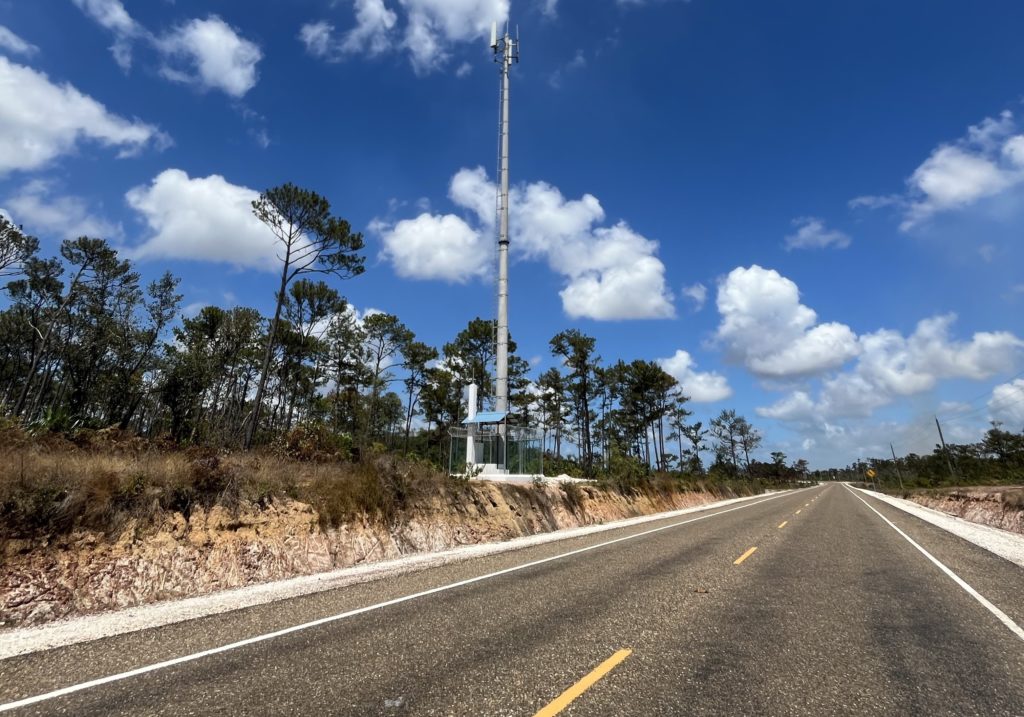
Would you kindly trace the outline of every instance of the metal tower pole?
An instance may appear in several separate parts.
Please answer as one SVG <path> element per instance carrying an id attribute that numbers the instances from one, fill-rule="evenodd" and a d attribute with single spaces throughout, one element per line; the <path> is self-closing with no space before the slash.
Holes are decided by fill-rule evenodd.
<path id="1" fill-rule="evenodd" d="M 498 219 L 498 299 L 496 349 L 496 411 L 503 412 L 508 410 L 508 264 L 509 230 L 509 78 L 512 63 L 518 61 L 518 40 L 511 39 L 507 26 L 502 41 L 494 45 L 495 61 L 500 63 L 501 83 L 501 106 L 499 126 L 500 136 L 500 147 Z"/>

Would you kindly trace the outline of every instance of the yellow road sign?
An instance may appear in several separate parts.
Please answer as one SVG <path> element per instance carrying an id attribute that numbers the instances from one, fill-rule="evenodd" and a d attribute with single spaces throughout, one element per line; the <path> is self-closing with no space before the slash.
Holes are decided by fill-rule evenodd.
<path id="1" fill-rule="evenodd" d="M 876 470 L 872 469 L 869 468 L 866 472 L 867 477 L 870 478 L 874 478 L 876 475 Z"/>

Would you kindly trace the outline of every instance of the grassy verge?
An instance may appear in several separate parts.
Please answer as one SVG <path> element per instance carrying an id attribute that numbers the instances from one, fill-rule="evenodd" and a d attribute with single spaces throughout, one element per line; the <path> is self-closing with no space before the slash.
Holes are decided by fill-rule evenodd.
<path id="1" fill-rule="evenodd" d="M 11 429 L 0 435 L 0 540 L 62 536 L 81 529 L 117 535 L 131 522 L 140 530 L 157 525 L 166 514 L 181 513 L 187 518 L 198 506 L 207 510 L 217 504 L 235 512 L 244 504 L 267 505 L 276 499 L 289 498 L 313 505 L 325 526 L 362 518 L 389 522 L 415 502 L 454 488 L 453 481 L 426 464 L 373 454 L 359 463 L 332 459 L 303 460 L 275 451 L 233 454 L 201 449 L 181 449 L 153 444 L 111 430 L 82 434 L 73 441 L 53 434 L 34 439 Z"/>
<path id="2" fill-rule="evenodd" d="M 0 429 L 0 540 L 52 540 L 83 530 L 118 536 L 130 525 L 138 535 L 159 527 L 167 516 L 178 512 L 187 519 L 193 511 L 220 506 L 236 514 L 244 506 L 266 507 L 278 500 L 291 499 L 311 505 L 318 513 L 322 527 L 334 527 L 360 519 L 392 525 L 412 510 L 461 494 L 468 489 L 465 481 L 445 475 L 428 463 L 371 451 L 356 463 L 318 444 L 313 436 L 292 437 L 263 452 L 231 453 L 150 442 L 116 430 L 78 432 L 72 439 L 56 433 L 30 436 L 16 428 Z M 664 473 L 621 481 L 609 477 L 585 490 L 573 482 L 560 485 L 566 505 L 578 513 L 592 490 L 661 497 L 685 491 L 706 492 L 725 499 L 764 491 L 757 481 L 688 480 Z"/>

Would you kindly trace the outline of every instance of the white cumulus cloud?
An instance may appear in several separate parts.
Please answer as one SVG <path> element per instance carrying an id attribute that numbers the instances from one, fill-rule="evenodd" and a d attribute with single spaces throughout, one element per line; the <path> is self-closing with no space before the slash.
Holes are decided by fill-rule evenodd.
<path id="1" fill-rule="evenodd" d="M 672 298 L 666 287 L 664 265 L 656 255 L 658 244 L 640 235 L 622 221 L 611 227 L 594 229 L 590 235 L 572 241 L 579 253 L 570 253 L 565 246 L 549 254 L 549 265 L 569 278 L 569 283 L 560 293 L 566 314 L 573 318 L 590 318 L 600 320 L 620 320 L 654 318 L 670 318 L 674 316 Z"/>
<path id="2" fill-rule="evenodd" d="M 964 136 L 952 142 L 940 144 L 907 180 L 907 193 L 903 196 L 859 197 L 851 202 L 851 206 L 873 208 L 896 205 L 904 210 L 900 230 L 908 231 L 926 222 L 939 213 L 965 209 L 986 198 L 997 196 L 1024 183 L 1024 135 L 1019 132 L 1012 112 L 1004 111 L 997 117 L 989 117 L 970 127 Z"/>
<path id="3" fill-rule="evenodd" d="M 1003 422 L 1008 430 L 1019 431 L 1024 430 L 1024 379 L 1016 379 L 1010 382 L 998 385 L 994 388 L 990 399 L 987 405 L 992 419 Z"/>
<path id="4" fill-rule="evenodd" d="M 334 26 L 325 20 L 304 24 L 300 29 L 298 37 L 305 47 L 308 53 L 316 57 L 331 60 L 336 59 L 332 37 L 334 32 Z"/>
<path id="5" fill-rule="evenodd" d="M 359 53 L 373 56 L 394 49 L 398 41 L 393 32 L 397 21 L 397 13 L 386 7 L 383 0 L 355 0 L 354 6 L 356 26 L 339 36 L 335 36 L 335 26 L 325 20 L 303 24 L 298 37 L 310 55 L 331 62 L 339 61 L 348 55 Z"/>
<path id="6" fill-rule="evenodd" d="M 180 26 L 157 40 L 157 46 L 166 58 L 160 73 L 169 80 L 195 85 L 202 90 L 216 89 L 236 98 L 244 96 L 258 82 L 256 66 L 262 57 L 262 52 L 256 44 L 244 38 L 232 27 L 215 15 L 205 19 L 194 19 Z"/>
<path id="7" fill-rule="evenodd" d="M 344 52 L 353 52 L 364 51 L 370 54 L 379 54 L 391 48 L 392 42 L 390 34 L 397 21 L 397 13 L 385 7 L 383 0 L 355 0 L 355 10 L 357 25 L 345 35 L 340 44 L 340 49 Z"/>
<path id="8" fill-rule="evenodd" d="M 590 194 L 574 200 L 566 199 L 558 189 L 542 181 L 514 187 L 510 199 L 511 252 L 518 258 L 545 260 L 551 269 L 564 276 L 567 284 L 560 293 L 565 311 L 569 316 L 608 320 L 672 317 L 674 313 L 672 297 L 664 279 L 665 267 L 657 256 L 658 243 L 637 233 L 623 221 L 610 226 L 597 226 L 606 217 L 598 200 Z M 397 226 L 381 222 L 385 253 L 402 275 L 417 278 L 439 278 L 460 282 L 464 277 L 485 274 L 481 267 L 492 260 L 495 231 L 495 187 L 482 168 L 460 170 L 452 177 L 448 197 L 475 220 L 476 239 L 470 242 L 465 219 L 443 221 L 444 216 L 424 214 L 403 228 L 424 230 L 412 249 L 400 248 L 392 233 Z M 434 249 L 445 254 L 454 246 L 476 249 L 477 259 L 461 258 L 446 275 L 430 262 L 405 262 L 404 253 L 427 254 Z"/>
<path id="9" fill-rule="evenodd" d="M 353 4 L 354 26 L 338 35 L 333 24 L 323 20 L 307 23 L 300 29 L 299 38 L 311 55 L 332 62 L 358 53 L 372 55 L 401 51 L 406 52 L 414 70 L 421 75 L 447 66 L 456 44 L 480 41 L 488 37 L 492 22 L 503 24 L 509 17 L 509 0 L 372 0 L 356 0 Z"/>
<path id="10" fill-rule="evenodd" d="M 843 232 L 826 228 L 823 220 L 813 217 L 801 217 L 793 220 L 793 225 L 798 228 L 795 233 L 785 237 L 785 246 L 786 250 L 799 249 L 819 249 L 831 246 L 840 249 L 848 247 L 851 242 L 851 238 Z"/>
<path id="11" fill-rule="evenodd" d="M 852 369 L 824 379 L 817 399 L 813 399 L 808 392 L 799 389 L 768 408 L 758 408 L 759 415 L 793 421 L 818 421 L 843 417 L 868 417 L 875 410 L 898 399 L 932 390 L 941 380 L 954 379 L 982 380 L 1013 370 L 1024 352 L 1024 341 L 1008 332 L 977 332 L 968 340 L 955 340 L 951 330 L 956 318 L 952 313 L 920 320 L 910 336 L 886 328 L 859 337 L 860 354 Z"/>
<path id="12" fill-rule="evenodd" d="M 160 34 L 151 32 L 131 17 L 120 0 L 72 0 L 85 14 L 114 35 L 115 41 L 111 49 L 118 64 L 127 72 L 132 66 L 132 44 L 141 38 L 154 47 L 161 57 L 160 75 L 171 81 L 192 85 L 203 91 L 218 90 L 239 99 L 255 86 L 258 80 L 257 65 L 262 58 L 262 52 L 257 44 L 241 36 L 240 32 L 216 15 L 211 15 L 204 19 L 194 18 Z"/>
<path id="13" fill-rule="evenodd" d="M 138 213 L 148 227 L 148 237 L 131 252 L 138 259 L 175 259 L 217 262 L 257 270 L 275 270 L 279 266 L 277 258 L 278 243 L 268 228 L 253 215 L 251 204 L 260 194 L 255 190 L 232 184 L 220 175 L 191 178 L 181 169 L 168 169 L 159 174 L 150 184 L 134 188 L 125 195 L 128 205 Z"/>
<path id="14" fill-rule="evenodd" d="M 128 71 L 132 64 L 132 45 L 135 40 L 144 37 L 148 37 L 147 31 L 140 25 L 134 21 L 124 7 L 120 0 L 72 0 L 79 9 L 104 28 L 111 32 L 115 38 L 114 44 L 110 48 L 116 62 L 123 70 Z"/>
<path id="15" fill-rule="evenodd" d="M 679 383 L 685 395 L 689 396 L 692 401 L 698 403 L 709 403 L 723 400 L 731 396 L 733 392 L 727 381 L 726 377 L 716 372 L 700 372 L 696 370 L 697 365 L 688 352 L 680 349 L 672 357 L 657 359 L 657 363 L 666 372 L 674 377 Z"/>
<path id="16" fill-rule="evenodd" d="M 38 53 L 39 48 L 21 38 L 7 27 L 0 25 L 0 50 L 15 54 L 31 57 Z"/>
<path id="17" fill-rule="evenodd" d="M 449 61 L 451 44 L 488 38 L 493 21 L 503 24 L 509 16 L 509 0 L 398 0 L 408 15 L 403 44 L 409 55 L 414 69 L 421 74 L 440 68 Z"/>
<path id="18" fill-rule="evenodd" d="M 800 390 L 794 392 L 770 406 L 757 408 L 756 412 L 763 417 L 789 421 L 808 421 L 814 419 L 816 412 L 815 402 L 807 392 Z"/>
<path id="19" fill-rule="evenodd" d="M 458 216 L 424 213 L 415 218 L 398 221 L 393 225 L 378 223 L 371 227 L 381 238 L 384 245 L 383 256 L 389 260 L 399 276 L 420 279 L 437 279 L 461 284 L 487 273 L 493 252 L 478 232 Z"/>
<path id="20" fill-rule="evenodd" d="M 705 305 L 708 291 L 706 286 L 702 283 L 696 283 L 682 288 L 682 294 L 694 303 L 694 312 L 700 311 Z"/>
<path id="21" fill-rule="evenodd" d="M 841 366 L 859 353 L 856 335 L 849 327 L 838 323 L 818 324 L 816 312 L 799 302 L 799 291 L 796 284 L 776 271 L 754 265 L 748 268 L 738 267 L 721 280 L 718 287 L 717 306 L 722 318 L 715 337 L 725 348 L 727 358 L 743 364 L 754 374 L 763 378 L 786 378 L 815 375 Z"/>
<path id="22" fill-rule="evenodd" d="M 1007 140 L 1002 149 L 1002 155 L 1011 162 L 1012 166 L 1024 168 L 1024 135 L 1016 135 Z"/>
<path id="23" fill-rule="evenodd" d="M 921 320 L 908 338 L 894 331 L 882 330 L 861 337 L 863 353 L 858 363 L 857 371 L 888 392 L 907 395 L 932 388 L 938 379 L 947 378 L 983 379 L 1012 369 L 1024 343 L 1010 332 L 976 332 L 970 341 L 956 341 L 951 336 L 951 328 L 957 317 L 953 313 Z"/>
<path id="24" fill-rule="evenodd" d="M 133 155 L 148 145 L 165 146 L 170 141 L 157 127 L 137 120 L 129 120 L 109 112 L 101 103 L 82 93 L 68 83 L 54 85 L 45 74 L 10 61 L 0 55 L 0 175 L 15 170 L 32 170 L 41 168 L 60 155 L 71 153 L 82 143 L 89 141 L 117 149 L 120 157 Z"/>

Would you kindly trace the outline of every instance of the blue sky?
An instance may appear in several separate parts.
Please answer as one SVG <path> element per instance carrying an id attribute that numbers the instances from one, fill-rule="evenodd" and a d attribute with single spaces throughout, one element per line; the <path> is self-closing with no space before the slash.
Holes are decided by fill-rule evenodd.
<path id="1" fill-rule="evenodd" d="M 1018 41 L 1024 8 L 1019 2 L 761 2 L 733 0 L 529 0 L 319 0 L 267 1 L 0 0 L 0 207 L 53 251 L 61 239 L 82 233 L 108 237 L 152 277 L 169 268 L 180 277 L 189 312 L 207 303 L 272 308 L 271 238 L 247 211 L 254 192 L 288 181 L 317 190 L 367 238 L 368 271 L 339 287 L 355 306 L 395 312 L 424 340 L 440 346 L 475 316 L 493 314 L 493 219 L 498 77 L 485 40 L 491 21 L 512 17 L 522 36 L 522 61 L 513 74 L 511 330 L 522 354 L 542 370 L 552 364 L 546 341 L 562 328 L 577 327 L 596 337 L 603 359 L 657 359 L 683 382 L 699 419 L 735 407 L 766 433 L 765 447 L 824 466 L 887 453 L 931 450 L 936 413 L 948 423 L 947 438 L 975 441 L 991 417 L 1024 427 L 1024 105 L 1024 45 Z"/>

